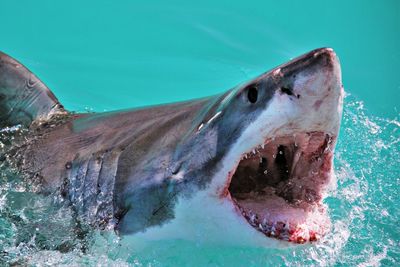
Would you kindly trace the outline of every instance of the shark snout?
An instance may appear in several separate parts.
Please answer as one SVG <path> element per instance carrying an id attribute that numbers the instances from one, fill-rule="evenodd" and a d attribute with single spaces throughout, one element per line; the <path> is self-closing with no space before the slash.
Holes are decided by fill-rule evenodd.
<path id="1" fill-rule="evenodd" d="M 341 88 L 341 73 L 339 60 L 334 51 L 329 48 L 324 48 L 308 53 L 304 59 L 302 58 L 297 61 L 293 62 L 294 68 L 298 64 L 303 66 L 294 71 L 293 91 L 297 96 L 310 97 L 317 97 L 333 94 L 339 95 Z"/>
<path id="2" fill-rule="evenodd" d="M 322 131 L 336 134 L 339 128 L 340 120 L 342 109 L 343 90 L 341 78 L 341 72 L 339 60 L 335 52 L 330 48 L 322 48 L 313 51 L 295 60 L 289 65 L 286 66 L 284 71 L 290 75 L 291 82 L 288 88 L 283 88 L 291 91 L 290 92 L 295 99 L 291 103 L 296 111 L 296 117 L 294 119 L 298 128 L 303 128 L 303 130 Z"/>

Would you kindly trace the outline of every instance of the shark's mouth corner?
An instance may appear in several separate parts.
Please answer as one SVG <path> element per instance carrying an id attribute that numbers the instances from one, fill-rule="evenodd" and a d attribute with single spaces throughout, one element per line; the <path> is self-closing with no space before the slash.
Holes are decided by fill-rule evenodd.
<path id="1" fill-rule="evenodd" d="M 249 153 L 243 154 L 239 163 L 229 176 L 226 194 L 233 202 L 239 214 L 244 217 L 249 224 L 257 230 L 267 236 L 295 243 L 303 243 L 317 240 L 329 230 L 330 222 L 325 206 L 322 201 L 327 187 L 331 183 L 333 151 L 336 137 L 323 132 L 305 132 L 268 139 L 262 144 L 252 149 Z"/>

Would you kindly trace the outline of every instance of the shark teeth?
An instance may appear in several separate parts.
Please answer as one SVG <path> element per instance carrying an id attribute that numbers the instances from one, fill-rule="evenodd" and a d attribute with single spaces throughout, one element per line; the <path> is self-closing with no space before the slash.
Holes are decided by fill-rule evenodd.
<path id="1" fill-rule="evenodd" d="M 256 146 L 258 147 L 253 148 L 248 152 L 243 154 L 241 158 L 240 159 L 240 160 L 253 158 L 254 156 L 258 156 L 260 154 L 260 150 L 263 150 L 265 148 L 265 144 L 263 142 L 263 144 Z M 260 162 L 262 162 L 262 157 L 260 157 Z"/>
<path id="2" fill-rule="evenodd" d="M 288 221 L 284 222 L 279 221 L 277 222 L 271 222 L 264 218 L 260 220 L 257 215 L 251 211 L 247 212 L 241 209 L 243 215 L 254 227 L 267 236 L 278 237 L 281 239 L 284 239 L 289 240 L 290 234 L 293 233 L 293 229 L 290 228 L 290 225 Z"/>
<path id="3" fill-rule="evenodd" d="M 313 214 L 315 208 L 320 206 L 320 201 L 323 197 L 324 184 L 329 178 L 329 156 L 334 148 L 336 138 L 324 132 L 309 132 L 267 139 L 262 143 L 251 148 L 247 152 L 242 154 L 240 159 L 245 161 L 240 162 L 230 182 L 232 186 L 228 188 L 234 202 L 249 225 L 266 236 L 297 243 L 302 243 L 315 241 L 325 234 L 329 223 L 325 222 L 326 215 L 324 211 L 314 213 L 322 219 L 316 220 Z M 249 184 L 248 179 L 251 179 L 250 191 L 246 191 Z M 240 190 L 240 185 L 244 185 L 245 190 Z M 308 214 L 312 214 L 311 219 L 307 219 Z M 271 207 L 271 203 L 279 208 Z M 236 179 L 236 184 L 232 183 Z"/>
<path id="4" fill-rule="evenodd" d="M 287 219 L 285 222 L 279 221 L 273 222 L 269 221 L 264 217 L 261 221 L 257 215 L 251 211 L 247 212 L 241 209 L 243 215 L 251 224 L 256 229 L 261 232 L 265 235 L 269 237 L 273 237 L 288 241 L 299 243 L 305 243 L 307 240 L 312 241 L 318 240 L 321 236 L 303 225 L 292 225 Z"/>

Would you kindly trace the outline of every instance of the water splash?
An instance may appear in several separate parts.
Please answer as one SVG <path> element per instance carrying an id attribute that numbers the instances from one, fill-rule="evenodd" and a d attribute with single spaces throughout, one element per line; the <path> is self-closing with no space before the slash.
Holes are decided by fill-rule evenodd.
<path id="1" fill-rule="evenodd" d="M 63 206 L 57 196 L 46 196 L 35 194 L 32 186 L 5 166 L 1 166 L 0 185 L 0 264 L 55 265 L 78 265 L 82 264 L 120 266 L 174 266 L 178 265 L 249 266 L 281 265 L 296 266 L 312 265 L 321 266 L 345 265 L 349 266 L 366 266 L 395 265 L 400 259 L 400 230 L 398 224 L 400 213 L 400 196 L 399 192 L 400 180 L 400 123 L 398 117 L 389 119 L 371 115 L 365 108 L 363 103 L 350 95 L 346 99 L 341 131 L 336 151 L 335 165 L 337 184 L 333 189 L 326 201 L 329 207 L 332 226 L 331 232 L 317 244 L 293 247 L 286 249 L 269 249 L 241 247 L 224 247 L 173 240 L 157 242 L 149 248 L 137 250 L 134 244 L 123 244 L 114 232 L 103 232 L 94 230 L 78 231 L 71 209 Z M 7 142 L 8 132 L 2 129 L 1 148 Z"/>

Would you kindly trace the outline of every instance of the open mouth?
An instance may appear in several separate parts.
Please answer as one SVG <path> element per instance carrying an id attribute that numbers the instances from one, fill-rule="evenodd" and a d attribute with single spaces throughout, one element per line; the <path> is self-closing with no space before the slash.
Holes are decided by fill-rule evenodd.
<path id="1" fill-rule="evenodd" d="M 332 165 L 333 151 L 335 137 L 323 132 L 308 132 L 287 136 L 283 136 L 265 140 L 264 144 L 260 145 L 248 153 L 243 155 L 235 171 L 232 176 L 228 190 L 233 201 L 240 212 L 250 225 L 267 236 L 296 243 L 304 243 L 308 241 L 316 241 L 330 229 L 330 221 L 327 215 L 326 208 L 322 202 L 327 186 L 330 182 Z"/>

